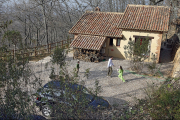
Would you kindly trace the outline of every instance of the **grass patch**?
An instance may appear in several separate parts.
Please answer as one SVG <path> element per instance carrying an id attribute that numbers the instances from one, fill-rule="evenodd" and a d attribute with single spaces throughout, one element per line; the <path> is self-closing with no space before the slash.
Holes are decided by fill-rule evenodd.
<path id="1" fill-rule="evenodd" d="M 143 77 L 149 77 L 147 76 L 157 78 L 165 77 L 164 76 L 160 71 L 156 72 L 156 74 L 149 73 L 145 72 L 141 72 L 140 75 L 138 72 L 134 71 L 133 72 L 131 68 L 129 68 L 128 71 L 129 72 L 135 75 L 139 75 Z"/>

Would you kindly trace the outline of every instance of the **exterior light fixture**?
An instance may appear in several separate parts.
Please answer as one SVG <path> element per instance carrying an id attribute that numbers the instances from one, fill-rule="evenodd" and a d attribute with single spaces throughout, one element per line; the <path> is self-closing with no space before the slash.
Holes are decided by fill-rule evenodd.
<path id="1" fill-rule="evenodd" d="M 131 41 L 132 40 L 131 37 L 131 35 L 129 39 Z"/>

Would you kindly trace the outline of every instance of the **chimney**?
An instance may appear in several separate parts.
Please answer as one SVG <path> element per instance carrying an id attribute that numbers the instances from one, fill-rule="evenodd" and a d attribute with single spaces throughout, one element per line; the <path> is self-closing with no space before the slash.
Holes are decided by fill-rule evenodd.
<path id="1" fill-rule="evenodd" d="M 95 11 L 99 12 L 101 10 L 99 9 L 101 8 L 97 7 L 96 6 Z"/>

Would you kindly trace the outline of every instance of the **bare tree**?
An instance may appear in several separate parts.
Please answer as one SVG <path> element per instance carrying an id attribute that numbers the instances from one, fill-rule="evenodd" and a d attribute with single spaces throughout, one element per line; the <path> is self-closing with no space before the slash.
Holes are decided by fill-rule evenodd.
<path id="1" fill-rule="evenodd" d="M 150 2 L 152 5 L 156 5 L 161 2 L 165 0 L 150 0 Z"/>
<path id="2" fill-rule="evenodd" d="M 68 32 L 69 30 L 85 12 L 87 10 L 94 10 L 97 6 L 99 7 L 101 11 L 114 12 L 123 12 L 126 8 L 127 4 L 140 4 L 145 5 L 149 1 L 150 3 L 148 4 L 155 4 L 159 5 L 161 4 L 166 5 L 171 3 L 167 0 L 69 0 L 68 1 L 64 0 L 20 0 L 22 1 L 14 2 L 14 5 L 9 6 L 9 9 L 5 11 L 9 20 L 10 15 L 11 16 L 12 16 L 14 22 L 12 26 L 13 29 L 16 29 L 20 31 L 22 35 L 24 44 L 29 45 L 31 45 L 34 41 L 35 45 L 47 44 L 51 42 L 60 41 L 63 39 L 65 39 L 69 36 Z"/>

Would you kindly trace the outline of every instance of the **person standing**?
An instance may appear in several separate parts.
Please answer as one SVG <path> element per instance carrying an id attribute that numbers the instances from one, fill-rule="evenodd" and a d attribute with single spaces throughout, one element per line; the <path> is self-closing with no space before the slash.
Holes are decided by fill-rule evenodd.
<path id="1" fill-rule="evenodd" d="M 108 64 L 107 68 L 108 66 L 108 72 L 107 77 L 110 76 L 111 78 L 112 70 L 112 66 L 114 66 L 113 62 L 112 61 L 113 57 L 112 57 L 110 58 L 109 59 Z"/>
<path id="2" fill-rule="evenodd" d="M 76 66 L 77 74 L 78 76 L 79 68 L 80 68 L 79 65 L 79 59 Z"/>
<path id="3" fill-rule="evenodd" d="M 120 68 L 118 72 L 119 74 L 118 76 L 124 83 L 125 81 L 123 77 L 123 69 L 121 65 Z"/>

